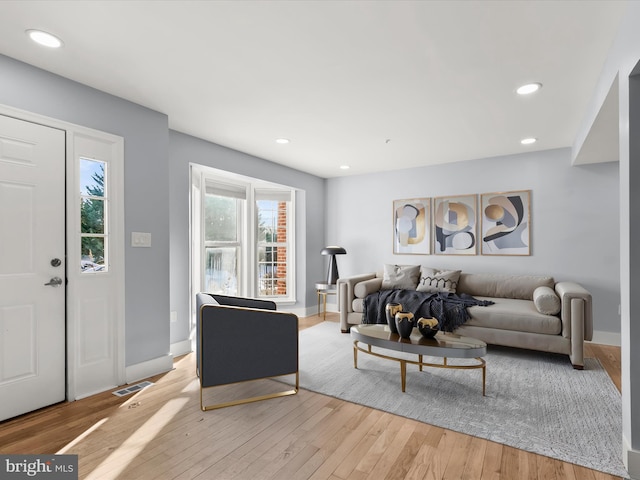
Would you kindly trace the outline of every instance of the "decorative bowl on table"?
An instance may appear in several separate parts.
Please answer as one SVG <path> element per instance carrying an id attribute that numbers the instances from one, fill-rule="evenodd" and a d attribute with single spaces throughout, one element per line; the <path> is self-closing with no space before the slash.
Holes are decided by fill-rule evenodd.
<path id="1" fill-rule="evenodd" d="M 427 318 L 421 317 L 417 323 L 417 327 L 420 332 L 424 337 L 429 338 L 433 338 L 439 330 L 438 328 L 439 322 L 436 318 Z"/>

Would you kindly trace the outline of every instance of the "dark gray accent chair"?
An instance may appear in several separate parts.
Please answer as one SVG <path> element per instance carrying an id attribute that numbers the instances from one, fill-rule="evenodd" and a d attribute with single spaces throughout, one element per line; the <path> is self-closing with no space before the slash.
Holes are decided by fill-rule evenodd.
<path id="1" fill-rule="evenodd" d="M 298 317 L 293 314 L 276 311 L 276 303 L 269 301 L 204 293 L 198 293 L 196 297 L 197 313 L 197 371 L 200 381 L 200 403 L 203 411 L 288 395 L 297 393 L 299 386 L 298 361 Z M 209 405 L 203 405 L 203 390 L 207 388 L 295 374 L 295 387 L 284 391 Z"/>

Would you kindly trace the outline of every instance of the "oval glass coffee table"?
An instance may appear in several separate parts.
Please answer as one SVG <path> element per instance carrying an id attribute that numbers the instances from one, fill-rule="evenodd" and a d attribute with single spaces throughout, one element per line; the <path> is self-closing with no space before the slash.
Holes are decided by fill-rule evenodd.
<path id="1" fill-rule="evenodd" d="M 357 355 L 358 351 L 382 358 L 396 361 L 400 363 L 402 392 L 405 392 L 406 384 L 406 364 L 418 365 L 420 372 L 425 367 L 447 368 L 454 369 L 482 369 L 482 392 L 485 396 L 486 374 L 486 362 L 482 357 L 486 355 L 486 343 L 479 340 L 451 333 L 439 332 L 432 338 L 425 338 L 415 327 L 409 339 L 401 338 L 398 334 L 392 333 L 387 325 L 357 325 L 350 328 L 353 340 L 354 356 L 354 368 L 357 368 Z M 417 360 L 404 359 L 381 353 L 372 351 L 372 347 L 378 347 L 382 349 L 414 354 L 418 355 Z M 447 358 L 462 358 L 475 359 L 476 363 L 460 365 L 452 365 L 448 363 Z M 423 362 L 423 356 L 438 357 L 443 359 L 442 363 L 433 363 Z M 368 346 L 364 349 L 360 344 L 364 344 Z"/>

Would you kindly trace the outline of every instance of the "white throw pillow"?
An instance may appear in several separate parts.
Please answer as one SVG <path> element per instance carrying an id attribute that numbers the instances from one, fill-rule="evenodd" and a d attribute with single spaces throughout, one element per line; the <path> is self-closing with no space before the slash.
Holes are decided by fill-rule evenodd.
<path id="1" fill-rule="evenodd" d="M 456 293 L 458 283 L 461 272 L 460 270 L 454 271 L 436 271 L 433 269 L 426 267 L 422 267 L 420 274 L 420 276 L 416 290 L 423 292 L 441 292 Z"/>
<path id="2" fill-rule="evenodd" d="M 415 289 L 417 284 L 420 271 L 420 266 L 402 265 L 397 265 L 385 264 L 382 285 L 381 289 L 385 290 L 400 289 Z"/>
<path id="3" fill-rule="evenodd" d="M 555 315 L 559 313 L 561 309 L 561 303 L 560 299 L 551 287 L 541 286 L 535 289 L 533 293 L 533 301 L 536 308 L 540 313 L 548 315 Z"/>

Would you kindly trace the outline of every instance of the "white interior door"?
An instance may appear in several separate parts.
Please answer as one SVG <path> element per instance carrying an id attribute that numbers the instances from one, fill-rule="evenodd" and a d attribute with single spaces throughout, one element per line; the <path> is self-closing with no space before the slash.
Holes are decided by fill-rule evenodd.
<path id="1" fill-rule="evenodd" d="M 8 418 L 65 400 L 65 290 L 65 131 L 4 116 L 0 117 L 0 420 Z"/>

